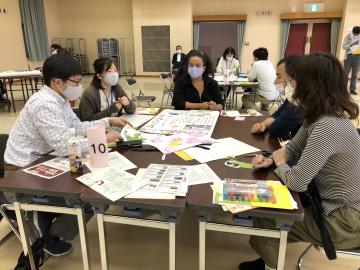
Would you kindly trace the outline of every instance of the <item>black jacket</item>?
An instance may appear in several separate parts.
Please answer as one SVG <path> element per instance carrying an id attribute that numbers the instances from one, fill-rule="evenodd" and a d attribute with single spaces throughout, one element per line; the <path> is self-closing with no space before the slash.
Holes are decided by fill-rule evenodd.
<path id="1" fill-rule="evenodd" d="M 303 112 L 303 109 L 297 107 L 291 103 L 286 99 L 282 105 L 279 108 L 271 117 L 275 119 L 269 127 L 268 129 L 271 137 L 280 138 L 290 138 L 294 137 L 301 126 L 302 122 L 301 116 Z"/>
<path id="2" fill-rule="evenodd" d="M 186 58 L 186 56 L 183 52 L 181 55 L 181 59 L 179 63 L 177 60 L 177 54 L 176 52 L 173 56 L 172 61 L 173 66 L 172 69 L 177 69 L 181 67 L 181 66 L 185 64 Z"/>
<path id="3" fill-rule="evenodd" d="M 187 74 L 180 77 L 175 80 L 174 97 L 173 95 L 172 105 L 177 109 L 184 110 L 186 102 L 197 103 L 207 102 L 212 101 L 216 102 L 218 104 L 223 104 L 222 94 L 221 93 L 217 82 L 212 78 L 208 76 L 204 76 L 204 90 L 201 97 L 196 89 L 192 84 L 191 77 Z"/>

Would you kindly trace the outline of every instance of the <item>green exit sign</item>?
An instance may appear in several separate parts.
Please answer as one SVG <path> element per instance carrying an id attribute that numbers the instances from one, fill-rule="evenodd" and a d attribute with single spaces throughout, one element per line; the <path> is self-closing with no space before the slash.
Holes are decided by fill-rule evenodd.
<path id="1" fill-rule="evenodd" d="M 310 8 L 311 12 L 318 12 L 319 10 L 319 6 L 316 2 L 315 4 L 310 4 Z"/>

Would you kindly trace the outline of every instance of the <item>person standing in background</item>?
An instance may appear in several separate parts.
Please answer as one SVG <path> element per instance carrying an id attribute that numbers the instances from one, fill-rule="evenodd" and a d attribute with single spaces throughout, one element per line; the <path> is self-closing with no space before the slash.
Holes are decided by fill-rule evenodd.
<path id="1" fill-rule="evenodd" d="M 359 67 L 360 55 L 359 50 L 360 52 L 360 28 L 359 26 L 355 26 L 352 30 L 352 32 L 348 34 L 345 38 L 342 46 L 345 51 L 345 57 L 344 64 L 345 72 L 348 77 L 351 70 L 350 94 L 357 95 L 356 90 L 357 76 Z"/>
<path id="2" fill-rule="evenodd" d="M 173 56 L 172 61 L 172 73 L 175 74 L 178 69 L 184 65 L 186 60 L 186 56 L 183 52 L 182 50 L 182 46 L 181 45 L 177 45 L 176 48 L 176 52 Z"/>

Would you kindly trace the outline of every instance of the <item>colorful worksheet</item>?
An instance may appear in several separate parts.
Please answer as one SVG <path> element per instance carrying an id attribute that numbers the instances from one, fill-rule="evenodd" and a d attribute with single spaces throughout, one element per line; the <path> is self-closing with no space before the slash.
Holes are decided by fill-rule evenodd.
<path id="1" fill-rule="evenodd" d="M 167 134 L 186 133 L 191 134 L 195 136 L 206 136 L 211 137 L 213 131 L 215 127 L 219 115 L 219 111 L 197 110 L 175 110 L 168 109 L 164 110 L 140 129 L 143 132 L 158 134 Z"/>
<path id="2" fill-rule="evenodd" d="M 186 196 L 188 188 L 188 186 L 206 183 L 216 182 L 220 181 L 219 177 L 215 174 L 209 166 L 205 164 L 203 164 L 192 166 L 170 165 L 162 164 L 151 164 L 141 176 L 149 184 L 140 189 L 138 192 L 143 193 L 153 193 L 155 194 L 164 193 L 177 196 Z"/>
<path id="3" fill-rule="evenodd" d="M 57 157 L 55 158 L 47 161 L 25 169 L 23 170 L 24 172 L 38 176 L 42 178 L 51 179 L 67 172 L 70 170 L 70 166 L 69 159 L 66 157 Z"/>
<path id="4" fill-rule="evenodd" d="M 206 136 L 198 137 L 190 134 L 184 133 L 181 133 L 168 136 L 157 136 L 146 140 L 146 143 L 157 148 L 164 154 L 168 154 L 188 148 L 201 144 L 208 144 L 210 145 L 216 141 L 216 140 L 210 138 Z"/>
<path id="5" fill-rule="evenodd" d="M 136 178 L 136 176 L 122 170 L 110 167 L 97 170 L 94 172 L 83 175 L 77 178 L 77 180 L 99 193 L 110 200 L 115 201 L 137 190 L 143 186 L 147 184 L 146 179 L 142 178 Z"/>

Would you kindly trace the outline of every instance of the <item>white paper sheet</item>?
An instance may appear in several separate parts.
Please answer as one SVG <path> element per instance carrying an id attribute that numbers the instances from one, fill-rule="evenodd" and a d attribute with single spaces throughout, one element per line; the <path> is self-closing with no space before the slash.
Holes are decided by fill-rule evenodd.
<path id="1" fill-rule="evenodd" d="M 187 177 L 187 182 L 188 186 L 193 185 L 195 185 L 207 183 L 217 182 L 221 181 L 221 180 L 210 167 L 206 164 L 201 164 L 199 165 L 195 165 L 190 167 L 189 173 Z"/>
<path id="2" fill-rule="evenodd" d="M 235 117 L 240 116 L 240 115 L 239 111 L 234 110 L 230 110 L 226 111 L 222 110 L 224 111 L 221 111 L 221 116 L 231 117 Z"/>
<path id="3" fill-rule="evenodd" d="M 129 173 L 115 168 L 108 167 L 96 171 L 92 173 L 85 174 L 77 178 L 77 180 L 86 185 L 110 200 L 115 201 L 137 190 L 141 187 L 147 184 L 146 180 L 142 178 L 137 178 L 133 175 Z"/>
<path id="4" fill-rule="evenodd" d="M 51 179 L 67 172 L 70 170 L 70 166 L 69 159 L 66 157 L 57 157 L 55 158 L 23 170 L 24 172 L 38 176 L 42 178 Z"/>
<path id="5" fill-rule="evenodd" d="M 247 117 L 248 116 L 254 116 L 252 117 L 256 116 L 254 117 L 262 116 L 262 115 L 261 113 L 254 110 L 252 112 L 251 110 L 251 114 L 249 111 L 245 113 L 240 113 L 239 116 Z"/>
<path id="6" fill-rule="evenodd" d="M 158 134 L 167 134 L 186 133 L 198 136 L 206 136 L 210 137 L 215 127 L 217 120 L 219 116 L 219 112 L 215 111 L 199 110 L 177 110 L 165 109 L 158 115 L 140 129 L 143 132 Z"/>
<path id="7" fill-rule="evenodd" d="M 126 196 L 126 198 L 139 199 L 161 199 L 172 200 L 176 199 L 176 196 L 174 194 L 162 193 L 159 192 L 147 191 L 138 190 Z M 146 171 L 148 169 L 144 168 L 139 168 L 139 169 L 136 175 L 137 178 L 141 178 Z"/>
<path id="8" fill-rule="evenodd" d="M 140 127 L 140 126 L 149 121 L 156 116 L 152 115 L 148 115 L 136 114 L 124 114 L 120 116 L 122 117 L 121 118 L 125 119 L 130 122 L 133 127 L 136 128 Z"/>
<path id="9" fill-rule="evenodd" d="M 109 153 L 109 165 L 108 167 L 114 168 L 126 171 L 132 169 L 136 168 L 138 167 L 125 157 L 119 153 L 115 151 Z M 84 163 L 91 171 L 95 171 L 100 169 L 97 168 L 91 168 L 89 160 Z"/>
<path id="10" fill-rule="evenodd" d="M 190 148 L 183 150 L 184 152 L 192 157 L 201 163 L 205 163 L 210 161 L 222 159 L 226 158 L 229 156 L 236 156 L 254 152 L 261 151 L 260 150 L 252 146 L 240 141 L 230 137 L 221 139 L 217 140 L 217 142 L 212 144 L 209 151 L 207 150 L 195 147 Z"/>

